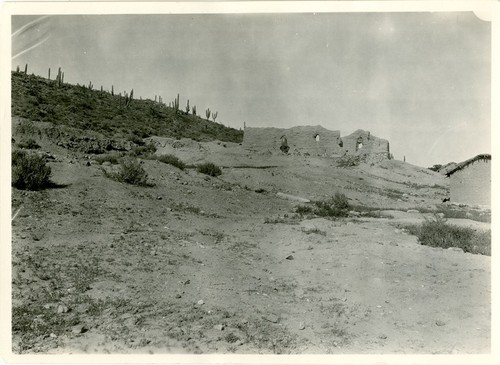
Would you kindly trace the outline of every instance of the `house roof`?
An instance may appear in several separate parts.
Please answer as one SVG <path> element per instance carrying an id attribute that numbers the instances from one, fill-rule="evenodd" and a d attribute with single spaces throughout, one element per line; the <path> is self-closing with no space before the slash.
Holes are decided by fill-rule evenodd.
<path id="1" fill-rule="evenodd" d="M 452 175 L 452 174 L 463 169 L 473 163 L 479 160 L 485 161 L 490 160 L 491 160 L 491 155 L 489 154 L 479 154 L 479 155 L 460 163 L 454 168 L 446 173 L 447 178 L 448 177 Z"/>

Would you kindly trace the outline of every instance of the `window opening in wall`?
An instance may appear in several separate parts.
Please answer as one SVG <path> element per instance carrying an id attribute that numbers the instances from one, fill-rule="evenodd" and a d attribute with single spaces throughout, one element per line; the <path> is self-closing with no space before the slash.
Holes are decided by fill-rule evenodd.
<path id="1" fill-rule="evenodd" d="M 363 147 L 363 142 L 362 144 L 363 140 L 362 137 L 359 137 L 357 140 L 356 147 L 356 151 L 362 149 Z"/>
<path id="2" fill-rule="evenodd" d="M 288 145 L 287 139 L 285 135 L 284 135 L 280 138 L 281 142 L 280 150 L 285 153 L 288 153 L 290 147 Z"/>

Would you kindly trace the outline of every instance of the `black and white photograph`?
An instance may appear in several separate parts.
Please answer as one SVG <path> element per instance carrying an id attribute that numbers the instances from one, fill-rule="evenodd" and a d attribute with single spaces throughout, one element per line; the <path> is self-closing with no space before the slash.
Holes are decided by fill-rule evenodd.
<path id="1" fill-rule="evenodd" d="M 494 351 L 492 331 L 492 103 L 493 7 L 462 8 L 388 7 L 387 3 L 338 11 L 334 3 L 203 3 L 182 5 L 163 3 L 148 11 L 133 3 L 117 3 L 99 11 L 99 4 L 38 4 L 31 12 L 28 4 L 7 9 L 9 51 L 2 69 L 8 98 L 2 114 L 2 133 L 10 131 L 6 160 L 5 208 L 11 213 L 5 242 L 2 293 L 8 306 L 8 351 L 22 360 L 22 355 L 491 355 Z"/>

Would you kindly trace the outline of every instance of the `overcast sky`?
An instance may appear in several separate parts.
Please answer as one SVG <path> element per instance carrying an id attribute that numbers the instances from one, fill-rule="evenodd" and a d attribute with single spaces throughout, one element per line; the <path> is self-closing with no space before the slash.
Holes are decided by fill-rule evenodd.
<path id="1" fill-rule="evenodd" d="M 189 15 L 89 15 L 52 16 L 36 22 L 33 27 L 21 28 L 39 17 L 31 16 L 12 16 L 12 69 L 29 63 L 29 71 L 46 77 L 49 66 L 54 76 L 59 65 L 64 70 L 66 82 L 102 85 L 109 90 L 113 84 L 116 92 L 134 89 L 134 97 L 153 98 L 159 94 L 167 103 L 180 93 L 182 107 L 188 98 L 201 115 L 207 107 L 218 112 L 218 122 L 237 128 L 248 126 L 270 126 L 286 128 L 299 125 L 320 125 L 347 135 L 358 129 L 364 129 L 379 137 L 388 139 L 395 158 L 426 167 L 451 161 L 460 162 L 481 153 L 490 153 L 491 63 L 491 24 L 479 19 L 471 12 L 458 13 L 351 13 Z"/>

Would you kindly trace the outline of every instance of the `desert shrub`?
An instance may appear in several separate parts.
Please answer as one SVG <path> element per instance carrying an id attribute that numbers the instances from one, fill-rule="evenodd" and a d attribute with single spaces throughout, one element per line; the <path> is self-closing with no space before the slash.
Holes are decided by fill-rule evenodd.
<path id="1" fill-rule="evenodd" d="M 197 166 L 197 171 L 204 174 L 215 177 L 221 175 L 222 173 L 221 169 L 219 167 L 212 163 L 205 163 Z"/>
<path id="2" fill-rule="evenodd" d="M 18 189 L 37 190 L 48 186 L 50 183 L 51 168 L 47 166 L 43 157 L 35 154 L 28 154 L 24 151 L 16 150 L 12 152 L 12 185 Z"/>
<path id="3" fill-rule="evenodd" d="M 433 165 L 434 166 L 428 168 L 428 169 L 436 172 L 443 166 L 440 164 L 437 164 Z"/>
<path id="4" fill-rule="evenodd" d="M 24 149 L 36 149 L 40 148 L 40 147 L 34 139 L 30 138 L 29 139 L 22 141 L 21 141 L 18 143 L 18 147 Z"/>
<path id="5" fill-rule="evenodd" d="M 309 206 L 301 205 L 302 206 L 298 206 L 295 208 L 295 212 L 302 215 L 311 214 L 312 214 L 314 210 L 313 207 Z"/>
<path id="6" fill-rule="evenodd" d="M 107 173 L 105 170 L 105 174 L 109 177 L 121 182 L 123 182 L 134 185 L 144 186 L 148 186 L 147 178 L 147 174 L 143 168 L 138 160 L 133 158 L 124 158 L 120 160 L 120 167 L 118 172 L 112 173 Z"/>
<path id="7" fill-rule="evenodd" d="M 149 157 L 155 153 L 157 149 L 156 150 L 156 146 L 152 143 L 148 143 L 143 146 L 140 146 L 134 147 L 130 150 L 129 155 L 135 157 L 141 156 L 142 157 Z"/>
<path id="8" fill-rule="evenodd" d="M 421 225 L 407 225 L 403 227 L 411 234 L 416 236 L 421 244 L 426 246 L 446 248 L 454 247 L 458 247 L 464 250 L 464 252 L 469 252 L 474 254 L 491 255 L 491 231 L 477 231 L 468 227 L 461 227 L 449 224 L 448 225 L 446 220 L 438 215 L 434 215 L 434 219 L 426 219 Z"/>
<path id="9" fill-rule="evenodd" d="M 345 194 L 337 192 L 336 192 L 332 199 L 333 205 L 339 209 L 344 210 L 348 210 L 350 209 L 350 205 L 348 199 Z"/>
<path id="10" fill-rule="evenodd" d="M 168 155 L 162 155 L 158 157 L 157 156 L 157 160 L 164 163 L 169 164 L 178 168 L 182 170 L 184 170 L 185 166 L 185 163 L 175 156 L 170 154 L 166 154 Z"/>
<path id="11" fill-rule="evenodd" d="M 326 217 L 347 217 L 350 209 L 350 206 L 347 197 L 342 193 L 337 192 L 333 197 L 325 201 L 319 201 L 315 202 L 316 208 L 314 212 L 316 215 Z"/>
<path id="12" fill-rule="evenodd" d="M 349 155 L 345 155 L 345 156 L 338 158 L 336 162 L 337 167 L 349 167 L 358 166 L 362 161 L 363 163 L 363 158 L 360 156 Z"/>
<path id="13" fill-rule="evenodd" d="M 127 136 L 127 140 L 132 142 L 138 145 L 138 146 L 142 146 L 146 144 L 145 143 L 142 138 L 135 134 L 131 134 Z M 138 133 L 140 133 L 139 131 Z"/>
<path id="14" fill-rule="evenodd" d="M 105 162 L 109 162 L 112 164 L 118 164 L 120 156 L 119 155 L 115 153 L 116 154 L 106 154 L 98 156 L 95 157 L 95 161 L 99 163 L 99 164 L 103 164 Z"/>
<path id="15" fill-rule="evenodd" d="M 15 130 L 17 134 L 32 135 L 41 135 L 41 132 L 39 128 L 31 121 L 23 121 L 16 125 L 16 126 Z"/>

